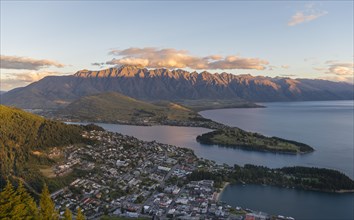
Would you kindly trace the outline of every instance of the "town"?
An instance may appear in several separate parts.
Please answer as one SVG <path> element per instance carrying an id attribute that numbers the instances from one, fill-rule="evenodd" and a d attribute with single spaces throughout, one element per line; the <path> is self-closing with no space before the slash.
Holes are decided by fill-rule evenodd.
<path id="1" fill-rule="evenodd" d="M 83 137 L 96 141 L 91 145 L 68 146 L 61 153 L 55 148 L 53 155 L 61 154 L 65 155 L 65 160 L 52 168 L 56 176 L 60 176 L 69 173 L 74 169 L 79 170 L 82 175 L 76 179 L 68 186 L 55 192 L 51 195 L 56 204 L 56 208 L 62 213 L 66 207 L 73 211 L 80 207 L 88 219 L 98 219 L 102 216 L 116 216 L 134 218 L 141 217 L 149 219 L 262 219 L 293 219 L 290 217 L 276 216 L 270 216 L 264 213 L 238 207 L 232 207 L 219 201 L 220 188 L 216 187 L 213 180 L 190 181 L 187 176 L 197 169 L 203 169 L 214 171 L 232 169 L 227 165 L 220 165 L 208 160 L 197 158 L 192 150 L 154 142 L 147 142 L 139 140 L 133 137 L 104 131 L 90 131 L 82 133 Z"/>

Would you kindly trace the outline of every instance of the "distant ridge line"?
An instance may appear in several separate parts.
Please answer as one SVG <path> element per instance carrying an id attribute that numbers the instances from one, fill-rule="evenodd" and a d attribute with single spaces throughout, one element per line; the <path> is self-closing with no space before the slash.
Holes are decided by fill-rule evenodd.
<path id="1" fill-rule="evenodd" d="M 12 90 L 2 95 L 1 100 L 2 104 L 13 105 L 22 108 L 56 108 L 65 106 L 82 97 L 107 92 L 117 92 L 130 97 L 142 100 L 152 101 L 163 100 L 173 101 L 190 99 L 194 100 L 211 99 L 216 99 L 244 100 L 254 102 L 285 101 L 349 100 L 352 100 L 354 95 L 354 85 L 347 83 L 313 79 L 295 79 L 279 77 L 254 76 L 247 74 L 237 75 L 229 73 L 211 73 L 204 71 L 200 73 L 187 71 L 180 69 L 171 70 L 163 68 L 155 69 L 151 69 L 135 66 L 123 65 L 123 66 L 94 71 L 86 70 L 81 70 L 72 75 L 66 76 L 48 76 L 25 87 Z"/>

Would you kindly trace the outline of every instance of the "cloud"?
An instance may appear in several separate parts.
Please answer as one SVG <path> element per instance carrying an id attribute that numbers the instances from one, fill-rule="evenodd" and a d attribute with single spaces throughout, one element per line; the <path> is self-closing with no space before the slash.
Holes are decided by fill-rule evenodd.
<path id="1" fill-rule="evenodd" d="M 10 73 L 2 73 L 1 76 L 0 80 L 1 84 L 1 90 L 5 90 L 5 91 L 18 87 L 22 87 L 39 80 L 47 76 L 56 75 L 63 75 L 63 73 L 52 71 L 43 71 L 39 72 L 35 71 L 30 71 L 30 72 Z"/>
<path id="2" fill-rule="evenodd" d="M 313 3 L 307 3 L 306 5 L 305 3 L 305 8 L 308 9 L 310 9 L 314 7 L 316 5 Z"/>
<path id="3" fill-rule="evenodd" d="M 268 70 L 272 71 L 277 68 L 279 67 L 273 65 L 269 65 L 268 68 Z"/>
<path id="4" fill-rule="evenodd" d="M 203 69 L 252 69 L 261 70 L 265 69 L 268 64 L 268 61 L 257 58 L 244 58 L 237 56 L 229 55 L 231 56 L 212 55 L 201 57 L 190 55 L 188 51 L 184 50 L 179 50 L 171 48 L 161 49 L 150 47 L 144 48 L 130 48 L 122 50 L 113 50 L 108 53 L 112 55 L 119 57 L 106 62 L 106 64 L 113 65 L 138 65 L 150 68 L 180 68 Z"/>
<path id="5" fill-rule="evenodd" d="M 312 69 L 319 71 L 325 71 L 329 68 L 318 67 L 315 67 Z"/>
<path id="6" fill-rule="evenodd" d="M 137 48 L 131 47 L 133 48 L 130 48 L 122 50 L 113 50 L 109 52 L 109 54 L 114 55 L 124 55 L 126 56 L 138 54 L 145 54 L 154 53 L 156 50 L 157 49 L 153 47 Z M 163 49 L 159 51 L 162 52 L 167 52 L 175 49 Z M 184 51 L 180 50 L 181 53 L 186 53 L 186 51 Z M 175 51 L 177 51 L 176 49 Z"/>
<path id="7" fill-rule="evenodd" d="M 297 77 L 297 75 L 293 74 L 281 74 L 281 76 L 286 77 Z"/>
<path id="8" fill-rule="evenodd" d="M 326 64 L 334 64 L 340 62 L 337 60 L 329 60 L 324 63 Z"/>
<path id="9" fill-rule="evenodd" d="M 243 58 L 236 56 L 228 56 L 224 59 L 209 63 L 210 67 L 212 67 L 208 69 L 250 69 L 263 70 L 265 69 L 265 65 L 267 65 L 270 63 L 267 61 L 256 58 Z"/>
<path id="10" fill-rule="evenodd" d="M 100 62 L 94 62 L 96 63 L 91 63 L 91 65 L 96 66 L 102 66 L 106 64 L 104 62 L 98 63 Z"/>
<path id="11" fill-rule="evenodd" d="M 297 12 L 293 15 L 288 23 L 288 26 L 294 26 L 303 23 L 312 21 L 329 13 L 326 11 L 315 9 L 314 8 L 314 4 L 308 4 L 306 5 L 305 6 L 305 10 Z"/>
<path id="12" fill-rule="evenodd" d="M 354 70 L 354 63 L 352 62 L 342 62 L 335 60 L 330 60 L 323 63 L 327 66 L 325 67 L 318 67 L 314 68 L 315 70 L 320 71 L 327 75 L 322 76 L 318 79 L 321 79 L 333 81 L 338 81 L 347 82 L 353 84 Z"/>
<path id="13" fill-rule="evenodd" d="M 340 76 L 353 76 L 354 74 L 354 63 L 352 62 L 342 62 L 334 60 L 330 60 L 325 62 L 326 67 L 315 67 L 314 69 L 318 71 L 321 71 L 327 74 L 330 74 Z"/>
<path id="14" fill-rule="evenodd" d="M 316 19 L 322 16 L 327 14 L 327 12 L 323 11 L 324 12 L 319 12 L 315 14 L 309 14 L 307 15 L 303 12 L 298 12 L 294 15 L 293 15 L 291 19 L 288 23 L 288 26 L 292 26 L 306 22 L 308 22 Z"/>
<path id="15" fill-rule="evenodd" d="M 342 76 L 347 76 L 351 75 L 351 77 L 354 73 L 354 63 L 334 63 L 330 64 L 327 72 L 326 73 Z"/>
<path id="16" fill-rule="evenodd" d="M 320 79 L 327 80 L 331 81 L 344 82 L 352 84 L 354 84 L 354 80 L 353 76 L 325 76 L 317 78 Z"/>
<path id="17" fill-rule="evenodd" d="M 211 55 L 203 58 L 205 59 L 216 60 L 220 60 L 224 58 L 220 55 Z"/>
<path id="18" fill-rule="evenodd" d="M 0 68 L 3 69 L 21 69 L 34 70 L 38 70 L 47 67 L 54 66 L 60 68 L 65 66 L 65 65 L 55 61 L 43 59 L 37 59 L 25 57 L 13 56 L 9 56 L 1 55 L 0 58 Z"/>
<path id="19" fill-rule="evenodd" d="M 311 66 L 312 65 L 315 66 L 320 64 L 320 62 L 317 58 L 313 57 L 308 57 L 310 58 L 304 58 L 304 62 L 309 62 Z"/>
<path id="20" fill-rule="evenodd" d="M 286 69 L 290 68 L 290 66 L 288 65 L 281 65 L 281 68 Z"/>
<path id="21" fill-rule="evenodd" d="M 97 66 L 101 69 L 105 67 L 106 67 L 106 63 L 104 62 L 94 62 L 96 63 L 91 63 L 92 66 Z"/>

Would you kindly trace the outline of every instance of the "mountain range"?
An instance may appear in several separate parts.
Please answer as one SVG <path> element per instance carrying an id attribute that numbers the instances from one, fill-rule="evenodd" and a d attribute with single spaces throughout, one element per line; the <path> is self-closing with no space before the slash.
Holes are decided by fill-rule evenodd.
<path id="1" fill-rule="evenodd" d="M 279 77 L 274 78 L 261 76 L 242 75 L 238 75 L 227 73 L 210 73 L 205 71 L 200 73 L 194 72 L 189 72 L 181 69 L 171 70 L 163 68 L 155 69 L 151 69 L 135 66 L 123 65 L 125 66 L 116 67 L 97 71 L 81 70 L 72 75 L 66 76 L 48 76 L 25 87 L 14 89 L 2 95 L 1 96 L 1 103 L 22 108 L 54 108 L 63 107 L 82 97 L 107 92 L 117 92 L 137 99 L 150 101 L 163 100 L 175 101 L 178 100 L 190 100 L 211 99 L 220 100 L 224 99 L 243 100 L 255 102 L 282 101 L 338 100 L 353 99 L 354 93 L 352 84 L 341 82 L 337 82 L 315 79 L 295 79 Z"/>

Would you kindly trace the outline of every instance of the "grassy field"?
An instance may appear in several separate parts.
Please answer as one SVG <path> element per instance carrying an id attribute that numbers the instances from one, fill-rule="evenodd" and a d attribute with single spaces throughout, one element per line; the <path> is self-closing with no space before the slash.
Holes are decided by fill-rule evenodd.
<path id="1" fill-rule="evenodd" d="M 53 170 L 51 166 L 43 165 L 41 165 L 38 167 L 43 176 L 47 177 L 48 178 L 52 178 L 56 177 L 55 172 L 54 174 Z"/>

